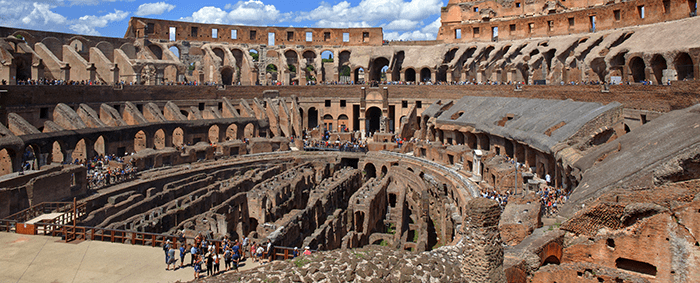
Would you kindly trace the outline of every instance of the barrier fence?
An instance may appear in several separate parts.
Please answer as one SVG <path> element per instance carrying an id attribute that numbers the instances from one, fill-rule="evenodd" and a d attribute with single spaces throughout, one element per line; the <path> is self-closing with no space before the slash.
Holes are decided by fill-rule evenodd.
<path id="1" fill-rule="evenodd" d="M 98 241 L 147 246 L 160 247 L 166 244 L 167 240 L 171 240 L 173 247 L 177 248 L 182 243 L 178 241 L 179 237 L 172 235 L 144 232 L 73 225 L 73 203 L 47 203 L 36 205 L 7 217 L 7 219 L 0 219 L 0 232 L 9 232 L 14 233 L 60 237 L 66 241 L 83 240 Z M 273 260 L 284 260 L 293 258 L 293 248 L 280 246 L 273 249 Z M 62 214 L 52 219 L 45 219 L 32 223 L 26 222 L 43 214 L 60 213 Z M 223 241 L 217 240 L 206 240 L 213 243 L 218 254 L 223 254 Z M 85 204 L 77 204 L 76 213 L 78 219 L 85 214 Z M 185 243 L 194 243 L 194 238 L 186 237 Z"/>

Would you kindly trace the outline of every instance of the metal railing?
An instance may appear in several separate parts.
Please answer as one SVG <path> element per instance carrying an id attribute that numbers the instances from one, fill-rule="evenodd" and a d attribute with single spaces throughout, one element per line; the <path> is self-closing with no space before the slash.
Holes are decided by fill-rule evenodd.
<path id="1" fill-rule="evenodd" d="M 53 213 L 63 213 L 65 214 L 56 218 L 60 218 L 61 224 L 66 224 L 68 220 L 63 217 L 67 213 L 71 213 L 73 204 L 72 202 L 42 202 L 42 203 L 35 205 L 11 215 L 5 218 L 5 220 L 12 220 L 16 222 L 26 222 L 39 216 L 44 214 Z M 80 217 L 86 213 L 86 207 L 85 203 L 81 203 L 76 206 L 76 214 Z"/>

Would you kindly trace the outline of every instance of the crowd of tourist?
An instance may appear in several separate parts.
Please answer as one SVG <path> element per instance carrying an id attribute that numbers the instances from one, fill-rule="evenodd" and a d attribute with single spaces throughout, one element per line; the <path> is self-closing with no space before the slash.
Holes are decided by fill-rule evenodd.
<path id="1" fill-rule="evenodd" d="M 194 279 L 198 279 L 204 277 L 201 273 L 206 272 L 206 276 L 215 276 L 221 273 L 230 271 L 237 272 L 242 262 L 247 261 L 248 257 L 253 262 L 257 262 L 260 264 L 265 264 L 270 262 L 275 259 L 275 248 L 270 240 L 258 243 L 246 237 L 241 240 L 237 239 L 231 240 L 228 236 L 224 236 L 223 240 L 219 241 L 214 241 L 206 237 L 200 232 L 189 244 L 183 232 L 179 233 L 177 242 L 179 247 L 173 244 L 171 240 L 167 240 L 163 246 L 163 250 L 165 254 L 166 270 L 175 270 L 179 268 L 192 267 L 194 272 Z M 295 248 L 291 254 L 293 259 L 301 255 L 298 248 Z M 302 255 L 310 255 L 311 251 L 307 245 Z M 185 265 L 185 258 L 188 253 L 190 254 L 190 263 Z M 176 263 L 178 259 L 176 256 L 179 250 L 180 265 Z M 222 261 L 224 264 L 224 270 L 220 269 Z"/>
<path id="2" fill-rule="evenodd" d="M 43 78 L 45 79 L 31 80 L 18 80 L 16 85 L 79 85 L 83 86 L 88 85 L 108 85 L 104 82 L 95 80 L 95 81 L 91 80 L 87 80 L 75 81 L 71 80 L 69 81 L 63 80 L 49 79 Z M 3 86 L 5 83 L 3 81 Z"/>
<path id="3" fill-rule="evenodd" d="M 568 199 L 568 194 L 562 189 L 558 189 L 548 185 L 541 187 L 536 193 L 540 199 L 541 204 L 543 209 L 543 214 L 550 217 L 556 215 L 560 206 L 565 203 Z"/>
<path id="4" fill-rule="evenodd" d="M 105 156 L 99 155 L 90 160 L 80 160 L 76 159 L 73 164 L 87 167 L 87 173 L 88 189 L 95 189 L 133 179 L 136 177 L 136 169 L 131 162 L 125 162 L 123 158 L 118 157 L 114 155 L 109 155 Z"/>

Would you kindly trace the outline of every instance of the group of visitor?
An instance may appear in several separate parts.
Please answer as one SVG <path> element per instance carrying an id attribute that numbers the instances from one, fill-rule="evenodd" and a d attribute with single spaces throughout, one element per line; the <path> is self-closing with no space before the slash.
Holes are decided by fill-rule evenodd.
<path id="1" fill-rule="evenodd" d="M 101 81 L 95 80 L 85 80 L 77 81 L 69 80 L 71 81 L 51 79 L 42 78 L 44 79 L 32 80 L 18 80 L 16 85 L 79 85 L 83 86 L 90 85 L 107 85 L 107 83 Z"/>
<path id="2" fill-rule="evenodd" d="M 204 277 L 201 273 L 206 272 L 206 276 L 215 276 L 223 272 L 233 271 L 237 273 L 242 261 L 246 261 L 250 257 L 254 263 L 265 264 L 270 262 L 275 259 L 275 248 L 270 240 L 258 243 L 250 240 L 246 236 L 243 240 L 235 239 L 231 240 L 227 235 L 220 241 L 214 241 L 200 233 L 195 237 L 191 244 L 189 244 L 183 232 L 180 232 L 177 240 L 179 247 L 176 247 L 169 238 L 164 244 L 163 249 L 165 254 L 166 270 L 175 270 L 179 268 L 184 268 L 189 265 L 194 269 L 194 279 L 198 279 Z M 301 255 L 298 248 L 294 248 L 291 258 L 295 258 Z M 310 255 L 311 251 L 307 245 L 302 255 Z M 188 253 L 190 254 L 190 263 L 185 265 L 185 258 Z M 177 263 L 176 255 L 179 250 L 180 263 L 178 267 Z M 221 271 L 221 263 L 224 262 L 224 269 Z"/>
<path id="3" fill-rule="evenodd" d="M 565 190 L 552 187 L 552 186 L 547 185 L 541 187 L 536 193 L 539 197 L 543 210 L 543 214 L 550 217 L 556 215 L 560 206 L 565 203 L 568 199 L 568 195 Z"/>
<path id="4" fill-rule="evenodd" d="M 88 188 L 93 189 L 97 189 L 105 186 L 112 185 L 125 181 L 134 179 L 136 176 L 136 169 L 131 161 L 126 162 L 121 158 L 114 155 L 109 155 L 105 156 L 99 155 L 90 160 L 80 160 L 76 159 L 72 164 L 85 166 L 88 169 L 87 174 Z"/>

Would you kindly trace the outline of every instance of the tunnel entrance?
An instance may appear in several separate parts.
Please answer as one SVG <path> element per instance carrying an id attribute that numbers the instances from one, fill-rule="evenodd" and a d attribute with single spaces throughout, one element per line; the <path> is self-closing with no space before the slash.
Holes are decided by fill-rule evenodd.
<path id="1" fill-rule="evenodd" d="M 370 107 L 366 112 L 365 116 L 367 123 L 367 124 L 366 128 L 368 133 L 370 133 L 381 130 L 380 129 L 380 120 L 382 116 L 382 111 L 377 107 Z"/>

